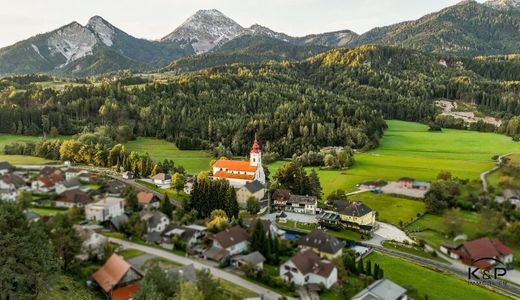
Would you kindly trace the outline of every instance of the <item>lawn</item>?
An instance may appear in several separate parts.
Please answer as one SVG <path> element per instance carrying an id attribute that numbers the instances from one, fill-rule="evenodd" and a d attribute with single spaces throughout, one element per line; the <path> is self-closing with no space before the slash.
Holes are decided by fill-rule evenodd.
<path id="1" fill-rule="evenodd" d="M 512 141 L 510 137 L 504 135 L 461 130 L 444 129 L 440 132 L 428 132 L 428 126 L 418 123 L 390 120 L 386 122 L 389 127 L 380 141 L 380 145 L 377 149 L 364 153 L 360 153 L 355 156 L 356 162 L 352 168 L 344 171 L 318 170 L 325 196 L 336 189 L 343 189 L 349 191 L 355 190 L 356 184 L 365 181 L 378 179 L 393 180 L 405 176 L 427 181 L 434 180 L 440 170 L 447 170 L 459 178 L 477 179 L 480 173 L 493 167 L 492 156 L 512 152 L 520 152 L 520 144 Z M 269 169 L 273 175 L 284 162 L 277 162 L 269 165 Z"/>
<path id="2" fill-rule="evenodd" d="M 377 194 L 370 192 L 349 196 L 348 199 L 352 201 L 361 201 L 377 212 L 377 219 L 381 221 L 399 226 L 401 221 L 404 225 L 416 219 L 418 214 L 422 214 L 425 210 L 425 206 L 424 201 L 407 199 L 384 194 Z"/>
<path id="3" fill-rule="evenodd" d="M 383 241 L 382 244 L 385 248 L 391 249 L 399 251 L 426 258 L 436 260 L 442 262 L 447 262 L 442 257 L 432 255 L 433 252 L 430 253 L 419 247 L 414 245 L 407 245 L 399 243 L 392 241 Z"/>
<path id="4" fill-rule="evenodd" d="M 6 155 L 0 154 L 0 161 L 7 161 L 12 164 L 15 165 L 24 165 L 22 164 L 30 165 L 51 164 L 56 162 L 42 158 L 30 156 L 16 155 Z M 3 152 L 3 147 L 2 150 Z"/>
<path id="5" fill-rule="evenodd" d="M 204 151 L 192 150 L 180 150 L 172 143 L 162 140 L 151 138 L 144 138 L 140 137 L 133 141 L 128 142 L 126 145 L 127 149 L 141 153 L 147 153 L 156 161 L 163 161 L 164 159 L 173 160 L 177 166 L 183 166 L 189 174 L 195 174 L 201 171 L 209 171 L 209 164 L 212 158 L 211 155 Z"/>
<path id="6" fill-rule="evenodd" d="M 488 299 L 507 299 L 507 298 L 486 289 L 472 285 L 452 275 L 432 270 L 427 268 L 402 259 L 377 253 L 371 253 L 364 261 L 371 260 L 372 264 L 378 263 L 384 270 L 385 277 L 403 286 L 414 286 L 422 299 L 427 294 L 429 299 L 477 299 L 481 300 Z"/>
<path id="7" fill-rule="evenodd" d="M 53 163 L 53 161 L 48 160 L 41 158 L 29 156 L 17 155 L 3 155 L 5 146 L 15 142 L 24 143 L 32 142 L 36 143 L 42 141 L 43 137 L 6 134 L 0 134 L 0 161 L 8 161 L 12 164 L 44 164 Z"/>
<path id="8" fill-rule="evenodd" d="M 118 253 L 121 256 L 126 260 L 143 255 L 145 253 L 139 250 L 133 249 L 126 249 Z"/>
<path id="9" fill-rule="evenodd" d="M 67 213 L 67 211 L 66 209 L 48 208 L 39 208 L 33 207 L 35 208 L 30 208 L 29 210 L 34 212 L 42 216 L 53 216 L 57 214 L 63 214 Z"/>
<path id="10" fill-rule="evenodd" d="M 65 276 L 59 276 L 55 282 L 46 290 L 39 294 L 36 298 L 38 300 L 46 300 L 50 299 L 57 300 L 67 300 L 71 299 L 86 300 L 93 300 L 100 299 L 100 295 L 98 295 L 94 292 L 89 290 L 86 286 L 76 281 L 69 277 Z"/>

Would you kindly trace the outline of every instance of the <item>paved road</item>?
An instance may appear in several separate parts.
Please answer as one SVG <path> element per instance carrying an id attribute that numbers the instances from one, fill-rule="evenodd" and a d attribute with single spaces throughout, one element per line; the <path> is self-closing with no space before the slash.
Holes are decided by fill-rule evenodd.
<path id="1" fill-rule="evenodd" d="M 346 192 L 345 196 L 349 196 L 363 193 L 371 191 L 373 189 L 361 189 L 353 192 L 347 193 Z"/>
<path id="2" fill-rule="evenodd" d="M 481 173 L 480 178 L 484 191 L 488 192 L 488 189 L 487 176 L 493 172 L 499 169 L 502 162 L 504 158 L 512 154 L 513 153 L 502 154 L 497 160 L 497 163 L 495 167 L 490 170 Z"/>
<path id="3" fill-rule="evenodd" d="M 204 269 L 209 269 L 213 276 L 229 281 L 252 291 L 260 295 L 266 295 L 268 299 L 275 298 L 275 299 L 283 297 L 282 296 L 272 291 L 244 279 L 236 275 L 227 272 L 220 269 L 208 266 L 198 261 L 169 252 L 155 248 L 141 245 L 123 240 L 109 237 L 109 241 L 113 243 L 121 245 L 125 248 L 135 249 L 156 256 L 171 260 L 184 265 L 193 264 L 197 270 Z"/>
<path id="4" fill-rule="evenodd" d="M 373 237 L 370 240 L 364 241 L 364 243 L 377 246 L 381 246 L 381 243 L 386 240 L 393 240 L 402 243 L 406 241 L 413 244 L 415 242 L 408 237 L 406 233 L 397 227 L 390 224 L 385 223 L 381 222 L 377 222 L 378 229 L 373 233 Z"/>

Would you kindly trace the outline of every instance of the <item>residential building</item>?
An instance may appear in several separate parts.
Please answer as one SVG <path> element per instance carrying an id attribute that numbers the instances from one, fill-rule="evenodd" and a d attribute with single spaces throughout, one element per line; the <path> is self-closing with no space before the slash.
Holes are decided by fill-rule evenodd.
<path id="1" fill-rule="evenodd" d="M 122 194 L 126 187 L 126 184 L 120 181 L 116 180 L 109 181 L 106 187 L 104 187 L 104 190 L 108 196 L 112 196 L 116 197 Z"/>
<path id="2" fill-rule="evenodd" d="M 153 183 L 157 185 L 166 186 L 164 185 L 170 186 L 172 181 L 171 181 L 172 179 L 170 174 L 160 173 L 152 177 Z"/>
<path id="3" fill-rule="evenodd" d="M 108 238 L 100 234 L 95 231 L 84 226 L 74 225 L 74 227 L 78 234 L 82 242 L 80 253 L 77 257 L 79 259 L 85 261 L 91 258 L 95 257 L 100 260 L 102 259 L 105 254 L 105 248 L 108 243 Z"/>
<path id="4" fill-rule="evenodd" d="M 318 285 L 323 284 L 328 289 L 332 287 L 337 281 L 337 269 L 331 261 L 321 259 L 317 253 L 309 249 L 299 253 L 280 266 L 280 277 L 288 282 L 294 282 L 295 285 L 301 286 L 311 284 L 316 284 Z"/>
<path id="5" fill-rule="evenodd" d="M 67 191 L 78 189 L 82 188 L 81 187 L 81 183 L 76 179 L 71 179 L 66 181 L 58 183 L 55 185 L 55 189 L 57 194 L 61 194 Z"/>
<path id="6" fill-rule="evenodd" d="M 398 180 L 400 188 L 411 189 L 427 190 L 429 189 L 431 185 L 429 182 L 419 181 L 418 181 L 413 178 L 407 177 L 403 177 Z"/>
<path id="7" fill-rule="evenodd" d="M 102 222 L 111 219 L 109 218 L 117 217 L 124 214 L 125 199 L 121 198 L 112 197 L 108 197 L 95 203 L 90 204 L 86 205 L 85 209 L 86 219 L 92 221 Z"/>
<path id="8" fill-rule="evenodd" d="M 65 179 L 67 181 L 74 179 L 76 179 L 81 173 L 88 172 L 80 169 L 70 168 L 69 168 L 64 171 Z"/>
<path id="9" fill-rule="evenodd" d="M 128 222 L 129 218 L 126 214 L 122 214 L 122 215 L 114 217 L 111 218 L 100 223 L 103 227 L 112 231 L 116 231 L 119 232 L 121 228 L 121 225 L 127 222 Z"/>
<path id="10" fill-rule="evenodd" d="M 92 279 L 96 282 L 109 299 L 118 300 L 127 300 L 132 299 L 135 294 L 139 291 L 139 282 L 144 276 L 135 268 L 130 265 L 121 257 L 114 253 L 106 262 L 103 266 L 92 275 Z"/>
<path id="11" fill-rule="evenodd" d="M 15 202 L 17 198 L 18 193 L 16 189 L 12 188 L 8 189 L 0 189 L 0 200 L 2 201 L 11 202 Z"/>
<path id="12" fill-rule="evenodd" d="M 317 210 L 318 199 L 314 196 L 302 195 L 293 195 L 290 191 L 281 189 L 274 192 L 272 197 L 274 205 L 278 207 L 279 210 L 291 211 L 296 213 L 309 214 L 316 214 Z"/>
<path id="13" fill-rule="evenodd" d="M 327 234 L 319 229 L 315 229 L 310 233 L 302 237 L 298 241 L 298 246 L 303 250 L 311 249 L 320 255 L 320 257 L 329 259 L 331 260 L 336 258 L 341 257 L 343 248 L 347 245 L 344 241 L 340 241 L 336 238 Z"/>
<path id="14" fill-rule="evenodd" d="M 240 188 L 248 183 L 256 180 L 265 185 L 266 183 L 265 173 L 262 164 L 262 153 L 258 142 L 255 135 L 255 138 L 250 153 L 250 157 L 249 161 L 241 161 L 225 159 L 220 159 L 215 162 L 212 167 L 213 178 L 218 179 L 227 180 L 234 188 Z"/>
<path id="15" fill-rule="evenodd" d="M 57 196 L 55 203 L 56 207 L 68 208 L 73 207 L 79 207 L 81 208 L 88 204 L 90 200 L 90 196 L 85 192 L 79 189 L 74 189 L 70 190 L 67 190 Z"/>
<path id="16" fill-rule="evenodd" d="M 35 180 L 31 183 L 31 189 L 36 192 L 41 192 L 46 193 L 50 192 L 54 190 L 57 183 L 61 182 L 63 179 L 63 177 L 57 174 L 53 174 L 45 176 L 40 176 Z"/>
<path id="17" fill-rule="evenodd" d="M 122 178 L 127 179 L 133 179 L 134 177 L 134 173 L 129 171 L 126 171 L 122 173 Z"/>
<path id="18" fill-rule="evenodd" d="M 141 221 L 146 223 L 147 227 L 147 233 L 154 233 L 152 232 L 162 233 L 170 223 L 170 219 L 163 213 L 159 211 L 141 211 L 140 215 Z"/>
<path id="19" fill-rule="evenodd" d="M 490 239 L 486 237 L 475 240 L 466 242 L 453 251 L 460 257 L 458 258 L 465 264 L 475 266 L 482 269 L 486 269 L 498 264 L 497 260 L 507 266 L 511 265 L 514 259 L 513 250 L 506 246 L 499 239 Z"/>
<path id="20" fill-rule="evenodd" d="M 0 161 L 0 175 L 4 175 L 9 172 L 14 168 L 10 163 L 6 161 L 2 161 L 1 163 Z"/>
<path id="21" fill-rule="evenodd" d="M 193 190 L 193 186 L 195 178 L 194 176 L 190 176 L 186 178 L 184 185 L 183 191 L 187 194 L 191 194 L 192 190 Z"/>
<path id="22" fill-rule="evenodd" d="M 213 235 L 212 239 L 213 243 L 211 248 L 204 253 L 205 258 L 217 261 L 221 261 L 227 257 L 233 256 L 241 253 L 247 250 L 250 244 L 248 240 L 249 238 L 247 231 L 239 226 L 234 227 L 230 228 Z"/>
<path id="23" fill-rule="evenodd" d="M 85 183 L 93 183 L 97 182 L 98 179 L 96 174 L 93 174 L 86 171 L 84 171 L 80 173 L 77 178 L 80 182 Z"/>
<path id="24" fill-rule="evenodd" d="M 45 166 L 40 171 L 40 175 L 43 176 L 48 176 L 53 175 L 61 177 L 62 179 L 66 178 L 63 176 L 65 176 L 64 171 L 63 171 L 60 169 L 55 167 Z"/>
<path id="25" fill-rule="evenodd" d="M 159 199 L 154 193 L 148 192 L 139 192 L 137 195 L 138 205 L 144 208 L 159 208 L 160 204 L 160 200 Z"/>
<path id="26" fill-rule="evenodd" d="M 15 174 L 11 173 L 7 173 L 1 176 L 0 177 L 0 189 L 18 189 L 24 187 L 26 184 L 24 179 Z"/>
<path id="27" fill-rule="evenodd" d="M 237 200 L 239 204 L 242 208 L 246 208 L 247 200 L 252 197 L 256 199 L 256 200 L 260 200 L 264 198 L 265 194 L 265 185 L 260 182 L 261 181 L 255 180 L 253 181 L 248 183 L 243 186 L 239 189 L 237 191 Z"/>
<path id="28" fill-rule="evenodd" d="M 363 203 L 355 201 L 353 202 L 347 201 L 337 200 L 333 202 L 333 206 L 335 211 L 340 217 L 343 224 L 347 227 L 358 229 L 362 231 L 372 231 L 375 227 L 375 211 L 374 211 Z"/>
<path id="29" fill-rule="evenodd" d="M 175 237 L 179 238 L 183 242 L 186 247 L 186 251 L 190 249 L 194 246 L 202 242 L 206 234 L 207 227 L 191 224 L 193 225 L 187 225 L 183 226 L 171 224 L 166 227 L 167 228 L 162 232 L 163 237 L 167 238 L 171 241 Z"/>
<path id="30" fill-rule="evenodd" d="M 337 229 L 341 228 L 342 224 L 341 218 L 339 214 L 335 213 L 336 212 L 325 211 L 317 217 L 318 221 L 318 223 L 322 226 Z"/>
<path id="31" fill-rule="evenodd" d="M 245 255 L 239 255 L 232 258 L 231 259 L 231 265 L 234 267 L 238 269 L 245 265 L 247 265 L 251 267 L 254 271 L 258 272 L 263 270 L 263 264 L 266 260 L 266 259 L 260 252 L 256 251 Z"/>
<path id="32" fill-rule="evenodd" d="M 406 289 L 387 279 L 381 279 L 376 281 L 371 284 L 365 289 L 360 292 L 350 299 L 352 300 L 407 300 Z"/>

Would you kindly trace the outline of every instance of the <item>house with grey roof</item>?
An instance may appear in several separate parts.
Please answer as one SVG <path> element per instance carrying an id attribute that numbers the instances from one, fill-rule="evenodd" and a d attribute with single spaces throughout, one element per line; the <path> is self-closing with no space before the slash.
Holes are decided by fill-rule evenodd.
<path id="1" fill-rule="evenodd" d="M 170 174 L 160 173 L 150 178 L 152 179 L 154 184 L 163 186 L 166 185 L 171 185 L 172 179 Z"/>
<path id="2" fill-rule="evenodd" d="M 186 251 L 190 249 L 194 246 L 202 242 L 206 234 L 206 227 L 197 225 L 188 225 L 184 226 L 172 224 L 166 226 L 166 229 L 162 233 L 163 237 L 170 240 L 177 238 L 181 240 L 186 247 Z"/>
<path id="3" fill-rule="evenodd" d="M 261 181 L 255 180 L 251 182 L 249 182 L 237 190 L 237 200 L 240 206 L 244 208 L 247 204 L 247 200 L 252 197 L 258 200 L 260 200 L 264 198 L 265 194 L 265 185 L 260 182 Z"/>
<path id="4" fill-rule="evenodd" d="M 347 227 L 356 229 L 367 232 L 372 231 L 375 227 L 375 212 L 369 207 L 361 202 L 355 201 L 351 201 L 335 200 L 332 204 L 334 210 L 340 217 L 343 225 Z"/>
<path id="5" fill-rule="evenodd" d="M 13 169 L 13 167 L 10 163 L 6 161 L 2 161 L 1 163 L 0 161 L 0 175 L 4 175 L 9 172 Z"/>
<path id="6" fill-rule="evenodd" d="M 407 300 L 406 289 L 387 279 L 381 279 L 374 282 L 365 289 L 360 292 L 350 299 L 354 300 Z"/>
<path id="7" fill-rule="evenodd" d="M 302 237 L 298 241 L 298 246 L 304 250 L 311 249 L 317 253 L 322 257 L 329 259 L 333 259 L 341 256 L 343 248 L 347 245 L 345 241 L 341 241 L 334 237 L 327 234 L 320 229 L 316 229 L 307 235 Z"/>
<path id="8" fill-rule="evenodd" d="M 256 251 L 245 255 L 239 255 L 232 258 L 231 259 L 231 265 L 236 268 L 240 268 L 245 265 L 247 265 L 257 272 L 263 270 L 263 264 L 266 260 L 266 259 L 260 252 Z"/>
<path id="9" fill-rule="evenodd" d="M 146 224 L 148 233 L 157 232 L 161 234 L 166 228 L 166 226 L 170 224 L 170 221 L 168 217 L 163 213 L 159 211 L 143 211 L 140 213 L 141 221 Z"/>
<path id="10" fill-rule="evenodd" d="M 82 188 L 81 187 L 81 183 L 76 179 L 72 179 L 56 184 L 55 189 L 57 194 L 61 194 L 67 191 L 69 191 Z"/>

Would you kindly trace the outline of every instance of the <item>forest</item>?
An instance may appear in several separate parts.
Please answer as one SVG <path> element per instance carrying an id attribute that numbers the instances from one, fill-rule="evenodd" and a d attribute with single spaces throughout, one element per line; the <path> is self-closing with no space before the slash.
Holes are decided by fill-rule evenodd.
<path id="1" fill-rule="evenodd" d="M 476 59 L 466 68 L 463 61 L 453 57 L 447 58 L 443 64 L 438 57 L 420 52 L 393 47 L 367 45 L 352 49 L 337 49 L 297 62 L 271 62 L 258 64 L 223 66 L 196 72 L 166 77 L 161 80 L 140 80 L 121 77 L 94 79 L 92 83 L 72 84 L 61 89 L 46 88 L 33 82 L 47 79 L 37 76 L 3 78 L 0 82 L 0 133 L 35 135 L 69 135 L 94 131 L 96 127 L 127 125 L 130 135 L 162 138 L 175 142 L 180 149 L 212 149 L 223 147 L 234 155 L 245 155 L 249 150 L 249 141 L 257 133 L 265 153 L 273 153 L 280 157 L 290 157 L 314 151 L 326 146 L 345 146 L 355 149 L 369 149 L 376 146 L 386 127 L 384 119 L 396 119 L 433 123 L 438 112 L 432 100 L 440 98 L 474 102 L 479 109 L 504 120 L 504 124 L 495 130 L 514 136 L 520 134 L 520 129 L 514 116 L 520 114 L 520 82 L 510 80 L 511 68 L 482 68 L 477 64 L 504 64 L 505 59 Z"/>

